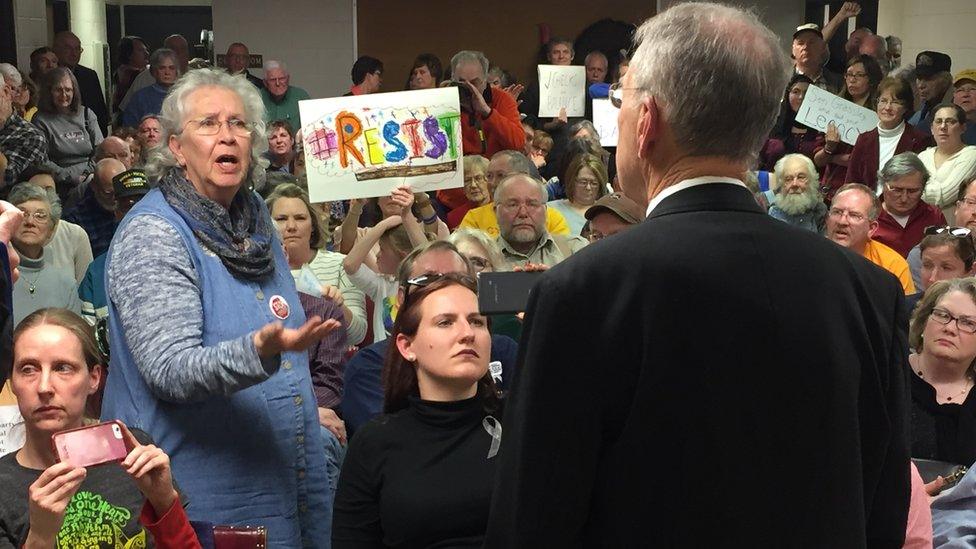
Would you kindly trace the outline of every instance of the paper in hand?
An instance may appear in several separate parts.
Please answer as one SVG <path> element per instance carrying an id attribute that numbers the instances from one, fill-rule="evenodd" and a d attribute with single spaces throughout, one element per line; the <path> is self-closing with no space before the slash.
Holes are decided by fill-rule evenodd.
<path id="1" fill-rule="evenodd" d="M 307 264 L 302 266 L 299 276 L 296 281 L 296 289 L 300 292 L 317 297 L 322 297 L 321 284 L 314 273 Z"/>

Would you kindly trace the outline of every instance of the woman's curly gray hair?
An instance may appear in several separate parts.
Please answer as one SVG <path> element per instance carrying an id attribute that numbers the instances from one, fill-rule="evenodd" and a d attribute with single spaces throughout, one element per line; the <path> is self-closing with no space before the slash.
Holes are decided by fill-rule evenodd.
<path id="1" fill-rule="evenodd" d="M 145 166 L 145 170 L 150 180 L 157 180 L 179 166 L 176 159 L 168 146 L 170 136 L 180 135 L 186 122 L 185 117 L 188 111 L 187 99 L 192 92 L 205 87 L 219 87 L 235 93 L 243 100 L 245 121 L 252 125 L 250 166 L 244 182 L 249 188 L 263 183 L 265 170 L 269 163 L 263 156 L 268 149 L 268 143 L 264 118 L 264 104 L 256 88 L 245 78 L 231 75 L 221 70 L 213 69 L 197 69 L 188 72 L 171 87 L 163 102 L 158 118 L 162 132 L 160 146 L 153 148 Z"/>
<path id="2" fill-rule="evenodd" d="M 7 200 L 12 204 L 17 206 L 31 200 L 37 200 L 46 203 L 48 207 L 51 220 L 53 225 L 59 222 L 62 214 L 62 209 L 60 201 L 56 193 L 53 189 L 46 189 L 32 183 L 26 182 L 21 182 L 12 187 Z"/>

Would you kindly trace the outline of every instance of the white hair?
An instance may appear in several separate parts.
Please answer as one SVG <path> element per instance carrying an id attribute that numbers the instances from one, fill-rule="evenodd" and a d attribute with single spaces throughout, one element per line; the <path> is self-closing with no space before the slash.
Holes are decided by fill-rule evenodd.
<path id="1" fill-rule="evenodd" d="M 287 76 L 288 71 L 285 64 L 283 62 L 276 60 L 266 60 L 263 65 L 263 70 L 266 72 L 270 70 L 279 69 L 283 71 Z"/>
<path id="2" fill-rule="evenodd" d="M 482 73 L 486 78 L 489 68 L 489 61 L 485 55 L 481 51 L 463 50 L 456 53 L 452 58 L 450 63 L 451 73 L 452 75 L 456 74 L 457 67 L 462 63 L 475 62 L 480 64 L 482 68 Z"/>
<path id="3" fill-rule="evenodd" d="M 633 87 L 654 98 L 683 152 L 692 156 L 715 156 L 738 160 L 752 165 L 778 114 L 783 91 L 788 80 L 790 69 L 778 38 L 750 11 L 713 3 L 688 3 L 677 5 L 647 20 L 634 35 L 637 47 L 628 72 Z"/>
<path id="4" fill-rule="evenodd" d="M 606 56 L 603 52 L 598 50 L 594 50 L 587 54 L 584 60 L 584 66 L 589 64 L 592 59 L 601 58 L 604 62 L 608 64 L 608 60 Z"/>
<path id="5" fill-rule="evenodd" d="M 775 186 L 772 190 L 777 194 L 783 187 L 783 173 L 786 167 L 786 164 L 792 160 L 796 160 L 803 163 L 808 176 L 808 186 L 815 188 L 819 188 L 819 175 L 816 167 L 811 159 L 805 155 L 793 153 L 785 155 L 776 162 L 774 166 L 774 171 L 776 178 Z"/>
<path id="6" fill-rule="evenodd" d="M 8 63 L 0 63 L 0 76 L 5 82 L 5 83 L 14 87 L 20 87 L 22 84 L 22 76 L 16 67 Z"/>
<path id="7" fill-rule="evenodd" d="M 176 159 L 167 145 L 170 136 L 177 136 L 181 134 L 186 121 L 185 117 L 188 111 L 187 98 L 200 88 L 211 87 L 223 88 L 236 94 L 241 98 L 244 108 L 244 119 L 252 126 L 250 167 L 244 183 L 253 186 L 258 186 L 263 182 L 265 169 L 268 165 L 268 161 L 262 157 L 268 148 L 268 143 L 264 118 L 264 104 L 256 88 L 244 78 L 231 75 L 222 70 L 212 69 L 198 69 L 189 72 L 178 80 L 170 89 L 164 100 L 158 118 L 161 128 L 161 145 L 152 149 L 145 167 L 146 175 L 153 180 L 159 179 L 171 170 L 178 167 Z"/>

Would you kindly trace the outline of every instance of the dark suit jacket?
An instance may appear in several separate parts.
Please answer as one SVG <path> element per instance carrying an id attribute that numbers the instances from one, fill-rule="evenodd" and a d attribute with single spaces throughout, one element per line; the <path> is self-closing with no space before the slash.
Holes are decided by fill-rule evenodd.
<path id="1" fill-rule="evenodd" d="M 766 216 L 746 189 L 731 184 L 711 184 L 683 190 L 663 200 L 643 224 L 588 247 L 546 273 L 531 293 L 513 389 L 507 403 L 486 547 L 577 547 L 901 547 L 905 531 L 910 489 L 907 429 L 907 327 L 903 291 L 894 276 L 824 238 Z"/>
<path id="2" fill-rule="evenodd" d="M 12 333 L 13 325 L 12 302 L 12 285 L 11 274 L 6 245 L 0 242 L 0 387 L 3 386 L 9 374 L 12 363 Z"/>
<path id="3" fill-rule="evenodd" d="M 96 72 L 89 68 L 79 64 L 74 67 L 73 72 L 78 82 L 82 104 L 92 110 L 97 117 L 99 126 L 104 136 L 109 135 L 107 131 L 109 122 L 109 113 L 106 105 L 103 91 Z"/>
<path id="4" fill-rule="evenodd" d="M 845 181 L 847 183 L 853 182 L 862 183 L 873 189 L 877 186 L 877 174 L 881 167 L 880 164 L 879 135 L 877 127 L 867 132 L 860 134 L 851 153 Z M 934 145 L 933 138 L 910 125 L 906 124 L 906 128 L 898 142 L 895 151 L 896 155 L 907 151 L 918 153 Z"/>

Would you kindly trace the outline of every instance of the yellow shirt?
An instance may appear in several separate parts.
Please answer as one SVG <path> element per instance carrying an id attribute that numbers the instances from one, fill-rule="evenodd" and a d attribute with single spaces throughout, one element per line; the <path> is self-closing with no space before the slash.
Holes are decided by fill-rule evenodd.
<path id="1" fill-rule="evenodd" d="M 459 224 L 459 228 L 468 228 L 481 230 L 493 239 L 499 237 L 499 229 L 497 219 L 493 207 L 493 202 L 485 205 L 469 210 Z M 569 227 L 563 215 L 554 209 L 547 207 L 546 222 L 546 228 L 550 234 L 570 235 Z"/>
<path id="2" fill-rule="evenodd" d="M 895 275 L 901 283 L 907 296 L 916 293 L 907 261 L 897 252 L 891 248 L 873 239 L 869 241 L 862 254 L 865 258 Z"/>

